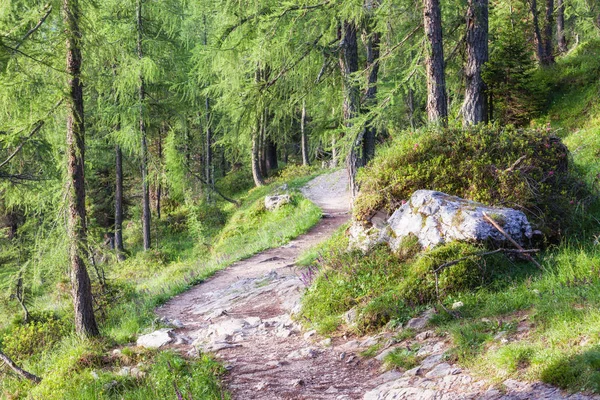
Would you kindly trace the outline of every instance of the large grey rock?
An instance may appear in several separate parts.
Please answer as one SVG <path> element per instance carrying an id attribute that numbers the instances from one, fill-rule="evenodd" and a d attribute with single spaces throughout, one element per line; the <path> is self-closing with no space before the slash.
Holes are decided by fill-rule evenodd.
<path id="1" fill-rule="evenodd" d="M 291 199 L 290 195 L 284 194 L 286 195 L 267 196 L 265 199 L 265 208 L 270 211 L 274 210 L 285 204 L 286 204 L 290 203 Z"/>
<path id="2" fill-rule="evenodd" d="M 171 334 L 172 329 L 164 328 L 149 334 L 140 336 L 137 340 L 137 346 L 147 348 L 153 348 L 155 349 L 160 348 L 172 342 L 173 338 Z"/>
<path id="3" fill-rule="evenodd" d="M 523 244 L 526 240 L 532 238 L 532 229 L 524 213 L 513 209 L 492 207 L 439 192 L 427 190 L 419 190 L 412 195 L 409 201 L 402 206 L 389 218 L 388 222 L 393 234 L 390 242 L 391 248 L 397 248 L 403 239 L 410 235 L 416 236 L 423 247 L 428 248 L 448 242 L 455 241 L 481 242 L 491 240 L 497 242 L 503 242 L 507 239 L 484 218 L 484 213 L 492 218 L 516 241 Z"/>

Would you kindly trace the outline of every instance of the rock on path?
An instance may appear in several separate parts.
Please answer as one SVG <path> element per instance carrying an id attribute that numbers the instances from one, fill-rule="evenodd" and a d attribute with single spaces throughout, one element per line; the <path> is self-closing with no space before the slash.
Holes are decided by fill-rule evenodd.
<path id="1" fill-rule="evenodd" d="M 292 318 L 297 311 L 304 286 L 294 265 L 296 258 L 305 250 L 328 238 L 340 225 L 347 221 L 349 204 L 348 181 L 343 170 L 314 179 L 302 190 L 305 196 L 322 208 L 327 217 L 309 232 L 280 248 L 270 250 L 238 263 L 218 273 L 207 281 L 176 297 L 156 310 L 161 319 L 171 321 L 174 328 L 163 332 L 161 346 L 173 348 L 191 356 L 197 355 L 199 351 L 212 352 L 224 363 L 229 371 L 225 383 L 233 398 L 241 400 L 258 399 L 270 400 L 287 399 L 363 399 L 367 400 L 432 399 L 506 399 L 514 400 L 537 399 L 590 399 L 586 396 L 570 397 L 547 385 L 505 381 L 502 393 L 495 389 L 487 382 L 478 380 L 459 368 L 444 361 L 443 353 L 450 347 L 445 338 L 438 338 L 419 318 L 413 321 L 422 331 L 417 337 L 419 349 L 418 354 L 423 360 L 420 366 L 407 372 L 381 370 L 381 357 L 363 359 L 357 355 L 377 342 L 381 345 L 380 354 L 407 343 L 393 343 L 393 332 L 356 340 L 337 338 L 332 340 L 320 337 L 314 332 L 301 333 L 301 328 Z"/>

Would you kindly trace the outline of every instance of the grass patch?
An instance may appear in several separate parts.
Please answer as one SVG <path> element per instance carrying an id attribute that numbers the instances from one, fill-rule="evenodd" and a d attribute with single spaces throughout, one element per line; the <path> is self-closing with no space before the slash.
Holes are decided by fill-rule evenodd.
<path id="1" fill-rule="evenodd" d="M 422 359 L 421 357 L 417 356 L 417 352 L 407 348 L 399 348 L 386 355 L 383 361 L 384 363 L 384 368 L 389 369 L 398 368 L 402 370 L 408 370 L 412 369 L 416 367 L 421 363 Z"/>

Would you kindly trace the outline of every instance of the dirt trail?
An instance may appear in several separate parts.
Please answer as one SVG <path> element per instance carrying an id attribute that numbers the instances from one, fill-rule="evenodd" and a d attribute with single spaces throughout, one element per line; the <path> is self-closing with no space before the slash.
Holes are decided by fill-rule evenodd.
<path id="1" fill-rule="evenodd" d="M 324 217 L 312 230 L 282 247 L 266 251 L 223 270 L 207 281 L 176 297 L 157 310 L 157 314 L 177 328 L 168 334 L 173 338 L 168 346 L 193 356 L 200 350 L 216 354 L 229 370 L 225 383 L 235 400 L 262 399 L 266 400 L 291 399 L 363 399 L 367 400 L 426 399 L 587 399 L 592 397 L 580 395 L 565 395 L 556 389 L 540 383 L 525 383 L 507 380 L 502 391 L 495 390 L 489 383 L 475 379 L 465 371 L 444 362 L 443 355 L 450 345 L 447 338 L 437 336 L 423 326 L 415 339 L 397 344 L 393 339 L 394 331 L 354 341 L 346 338 L 325 339 L 312 332 L 304 332 L 291 316 L 299 310 L 300 297 L 305 289 L 301 273 L 293 264 L 301 253 L 325 240 L 349 218 L 348 180 L 344 170 L 313 179 L 303 190 L 304 195 L 323 209 Z M 380 359 L 394 347 L 418 346 L 420 355 L 424 360 L 420 366 L 404 373 L 397 371 L 382 373 Z M 370 359 L 361 358 L 357 354 L 375 344 L 380 344 L 380 356 Z"/>

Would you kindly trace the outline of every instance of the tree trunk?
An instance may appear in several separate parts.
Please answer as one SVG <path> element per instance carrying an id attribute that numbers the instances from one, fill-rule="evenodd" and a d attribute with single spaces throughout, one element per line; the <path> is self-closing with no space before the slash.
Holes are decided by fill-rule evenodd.
<path id="1" fill-rule="evenodd" d="M 465 68 L 466 82 L 466 87 L 465 98 L 462 109 L 463 117 L 463 126 L 474 125 L 487 121 L 487 101 L 486 86 L 481 75 L 483 66 L 488 60 L 488 0 L 469 0 L 469 5 L 467 15 L 467 28 L 466 41 L 467 63 Z"/>
<path id="2" fill-rule="evenodd" d="M 166 134 L 166 130 L 167 130 L 165 125 L 163 125 L 158 134 L 158 170 L 159 168 L 158 174 L 158 178 L 156 196 L 156 203 L 157 219 L 160 220 L 161 218 L 161 203 L 163 191 L 162 183 L 163 161 L 163 148 L 162 137 L 163 137 L 162 133 Z"/>
<path id="3" fill-rule="evenodd" d="M 358 115 L 360 103 L 360 96 L 359 89 L 352 75 L 358 71 L 358 58 L 357 29 L 355 21 L 346 21 L 342 24 L 341 39 L 342 37 L 339 62 L 343 81 L 344 99 L 343 110 L 344 124 L 349 132 L 353 126 L 352 119 Z M 350 186 L 353 199 L 359 191 L 355 180 L 357 171 L 360 166 L 362 160 L 359 153 L 362 146 L 363 133 L 362 131 L 355 137 L 351 137 L 350 148 L 346 160 L 346 166 L 350 180 Z"/>
<path id="4" fill-rule="evenodd" d="M 540 28 L 539 21 L 539 17 L 537 5 L 537 0 L 530 0 L 530 8 L 532 15 L 534 32 L 536 48 L 536 56 L 540 64 L 542 64 L 545 58 L 543 41 Z"/>
<path id="5" fill-rule="evenodd" d="M 448 113 L 445 77 L 445 71 L 443 45 L 442 30 L 442 18 L 439 0 L 424 0 L 424 27 L 427 40 L 427 56 L 426 63 L 428 96 L 427 103 L 428 121 L 435 123 L 440 122 L 446 126 Z"/>
<path id="6" fill-rule="evenodd" d="M 115 199 L 115 248 L 118 260 L 124 260 L 124 247 L 122 231 L 123 217 L 123 177 L 122 154 L 122 150 L 118 144 L 115 149 L 116 155 L 116 176 Z"/>
<path id="7" fill-rule="evenodd" d="M 213 161 L 213 135 L 211 123 L 210 118 L 210 100 L 208 97 L 205 99 L 206 119 L 206 151 L 205 174 L 206 180 L 209 186 L 214 186 Z"/>
<path id="8" fill-rule="evenodd" d="M 365 34 L 366 38 L 367 70 L 370 72 L 368 73 L 367 88 L 365 94 L 365 103 L 367 111 L 376 105 L 378 76 L 380 65 L 380 34 L 377 32 L 373 32 L 373 23 L 371 22 L 367 27 Z M 363 135 L 362 161 L 362 165 L 367 165 L 369 161 L 373 159 L 375 154 L 375 145 L 377 132 L 373 124 L 372 118 L 366 124 Z M 377 4 L 367 4 L 369 10 Z"/>
<path id="9" fill-rule="evenodd" d="M 66 70 L 68 77 L 68 97 L 67 130 L 66 140 L 67 144 L 67 170 L 69 179 L 68 192 L 68 223 L 69 255 L 71 267 L 71 280 L 75 317 L 75 325 L 77 333 L 81 336 L 91 337 L 100 335 L 94 314 L 91 283 L 85 263 L 88 256 L 85 199 L 85 180 L 84 176 L 85 154 L 85 136 L 84 113 L 83 86 L 80 79 L 82 63 L 82 56 L 80 47 L 82 36 L 79 28 L 80 8 L 77 0 L 64 0 L 63 5 L 64 22 L 66 27 Z"/>
<path id="10" fill-rule="evenodd" d="M 258 118 L 255 126 L 252 138 L 252 153 L 251 164 L 253 177 L 255 186 L 259 187 L 264 185 L 264 181 L 260 166 L 260 146 L 259 139 L 261 131 L 261 122 L 262 118 Z"/>
<path id="11" fill-rule="evenodd" d="M 267 168 L 269 171 L 278 169 L 277 144 L 268 136 L 266 139 L 266 160 Z"/>
<path id="12" fill-rule="evenodd" d="M 145 91 L 145 84 L 144 77 L 140 75 L 139 97 L 140 107 L 139 120 L 141 136 L 141 152 L 142 156 L 141 165 L 141 173 L 143 201 L 142 223 L 143 227 L 143 240 L 144 250 L 149 250 L 151 247 L 151 222 L 150 199 L 150 193 L 148 181 L 148 158 L 147 133 L 144 115 Z M 143 48 L 142 44 L 143 32 L 142 5 L 142 0 L 137 0 L 137 30 L 138 34 L 137 43 L 137 53 L 140 60 L 143 58 Z"/>
<path id="13" fill-rule="evenodd" d="M 549 65 L 554 64 L 555 61 L 553 53 L 553 39 L 554 17 L 554 0 L 546 0 L 545 20 L 544 33 L 544 54 L 543 65 Z"/>
<path id="14" fill-rule="evenodd" d="M 557 36 L 558 48 L 559 52 L 563 54 L 568 51 L 566 39 L 565 34 L 565 17 L 564 12 L 565 14 L 564 0 L 557 0 L 557 18 L 556 16 L 557 24 Z"/>
<path id="15" fill-rule="evenodd" d="M 304 100 L 302 105 L 301 126 L 301 142 L 302 160 L 304 166 L 310 166 L 309 151 L 308 136 L 306 130 L 306 105 Z"/>

